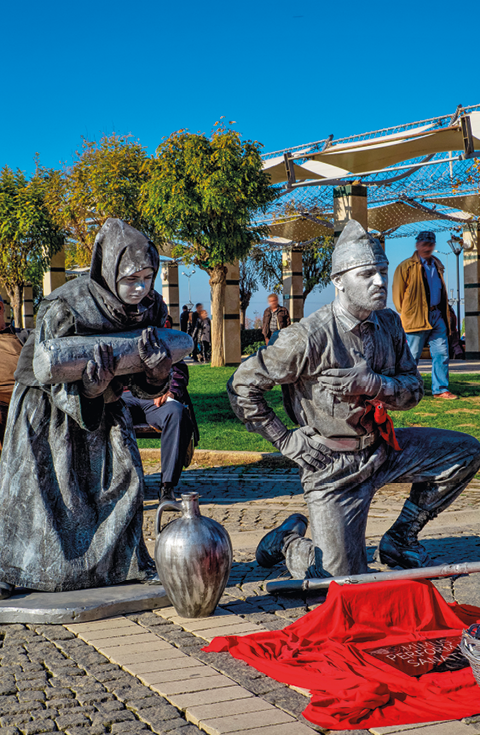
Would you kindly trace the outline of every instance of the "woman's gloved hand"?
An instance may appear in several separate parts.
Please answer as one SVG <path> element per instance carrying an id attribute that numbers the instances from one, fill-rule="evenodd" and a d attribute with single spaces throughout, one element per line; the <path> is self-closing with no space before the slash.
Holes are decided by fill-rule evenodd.
<path id="1" fill-rule="evenodd" d="M 92 400 L 103 394 L 109 386 L 111 381 L 115 378 L 113 349 L 111 345 L 103 344 L 99 344 L 94 347 L 94 359 L 88 362 L 83 373 L 82 380 L 83 385 L 82 392 L 85 397 Z"/>
<path id="2" fill-rule="evenodd" d="M 171 355 L 167 347 L 158 336 L 157 329 L 150 327 L 143 331 L 138 344 L 140 357 L 144 365 L 145 373 L 147 381 L 154 385 L 160 385 L 166 381 L 169 375 L 172 365 Z"/>

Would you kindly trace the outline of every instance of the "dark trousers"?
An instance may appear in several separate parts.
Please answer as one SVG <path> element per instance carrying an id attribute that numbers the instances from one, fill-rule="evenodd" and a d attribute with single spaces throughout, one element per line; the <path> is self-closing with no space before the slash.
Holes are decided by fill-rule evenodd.
<path id="1" fill-rule="evenodd" d="M 211 345 L 210 341 L 202 340 L 201 345 L 201 350 L 202 358 L 204 362 L 208 362 L 210 358 Z"/>
<path id="2" fill-rule="evenodd" d="M 196 362 L 198 362 L 199 348 L 199 343 L 197 338 L 193 337 L 193 349 L 191 355 L 192 359 Z"/>
<path id="3" fill-rule="evenodd" d="M 122 397 L 131 413 L 134 424 L 140 424 L 147 423 L 155 429 L 161 430 L 161 453 L 162 483 L 171 483 L 174 487 L 178 484 L 184 463 L 186 453 L 192 437 L 193 427 L 187 407 L 176 401 L 168 401 L 158 408 L 151 399 L 138 399 L 130 391 L 123 393 Z"/>
<path id="4" fill-rule="evenodd" d="M 6 425 L 9 406 L 9 404 L 0 401 L 0 449 L 2 448 L 3 440 L 5 432 Z"/>

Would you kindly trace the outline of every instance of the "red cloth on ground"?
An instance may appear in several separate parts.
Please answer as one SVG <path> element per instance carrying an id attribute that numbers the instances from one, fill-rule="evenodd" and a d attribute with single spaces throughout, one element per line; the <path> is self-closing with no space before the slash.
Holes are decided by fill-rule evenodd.
<path id="1" fill-rule="evenodd" d="M 419 648 L 438 651 L 439 642 L 420 645 L 418 641 L 447 640 L 446 651 L 455 648 L 462 630 L 480 619 L 480 609 L 467 605 L 447 604 L 431 583 L 426 581 L 403 581 L 340 586 L 332 582 L 325 603 L 282 630 L 242 636 L 217 637 L 203 650 L 215 652 L 227 651 L 276 680 L 311 690 L 311 701 L 303 715 L 317 725 L 334 729 L 353 729 L 462 718 L 480 713 L 480 691 L 469 666 L 456 671 L 432 671 L 414 677 L 378 657 L 392 652 L 386 646 L 403 645 L 403 651 L 417 650 L 409 658 L 414 671 L 438 668 L 443 657 L 431 657 L 434 665 L 429 665 L 424 652 L 417 653 Z M 381 648 L 376 657 L 367 651 Z"/>

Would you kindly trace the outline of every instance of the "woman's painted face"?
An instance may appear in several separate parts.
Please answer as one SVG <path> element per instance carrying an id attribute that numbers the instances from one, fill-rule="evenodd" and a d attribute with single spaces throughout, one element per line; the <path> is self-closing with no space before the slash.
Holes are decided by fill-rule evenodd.
<path id="1" fill-rule="evenodd" d="M 138 305 L 148 294 L 152 287 L 154 270 L 151 268 L 146 268 L 129 276 L 127 276 L 117 281 L 117 292 L 119 297 L 122 302 L 128 305 Z"/>

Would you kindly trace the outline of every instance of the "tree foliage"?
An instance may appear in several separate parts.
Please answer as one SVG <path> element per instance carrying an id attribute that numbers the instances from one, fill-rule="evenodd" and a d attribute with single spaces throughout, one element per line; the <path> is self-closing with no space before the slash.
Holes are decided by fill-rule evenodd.
<path id="1" fill-rule="evenodd" d="M 16 325 L 22 326 L 21 310 L 24 284 L 31 281 L 34 285 L 40 282 L 53 254 L 62 248 L 65 238 L 65 234 L 60 226 L 53 220 L 46 202 L 47 194 L 55 172 L 37 168 L 35 174 L 29 178 L 19 170 L 14 171 L 8 167 L 4 167 L 0 173 L 0 280 L 7 291 L 13 308 Z"/>
<path id="2" fill-rule="evenodd" d="M 331 259 L 334 245 L 332 237 L 319 237 L 309 244 L 302 248 L 303 282 L 303 299 L 304 303 L 309 294 L 316 289 L 320 290 L 330 283 Z M 268 290 L 280 293 L 283 288 L 282 259 L 280 250 L 255 248 L 252 254 L 252 258 L 258 279 L 262 286 Z"/>
<path id="3" fill-rule="evenodd" d="M 89 265 L 96 234 L 108 217 L 120 218 L 154 239 L 151 224 L 143 215 L 141 208 L 141 189 L 149 177 L 149 158 L 145 148 L 127 136 L 104 136 L 99 142 L 83 139 L 81 150 L 76 152 L 73 165 L 55 173 L 51 181 L 47 197 L 47 203 L 57 223 L 68 233 L 67 265 Z"/>
<path id="4" fill-rule="evenodd" d="M 250 258 L 246 258 L 239 261 L 239 287 L 241 327 L 245 330 L 246 324 L 246 312 L 250 303 L 252 295 L 259 289 L 258 278 L 254 261 Z"/>
<path id="5" fill-rule="evenodd" d="M 263 212 L 276 196 L 268 175 L 263 172 L 259 144 L 255 141 L 242 141 L 239 133 L 221 125 L 209 137 L 181 130 L 173 134 L 158 147 L 155 158 L 151 164 L 151 176 L 144 186 L 144 212 L 166 239 L 176 242 L 173 254 L 198 266 L 209 273 L 212 292 L 212 366 L 223 365 L 223 331 L 222 326 L 226 265 L 246 256 L 254 245 L 266 234 L 266 227 L 255 225 L 254 220 L 259 210 Z"/>

